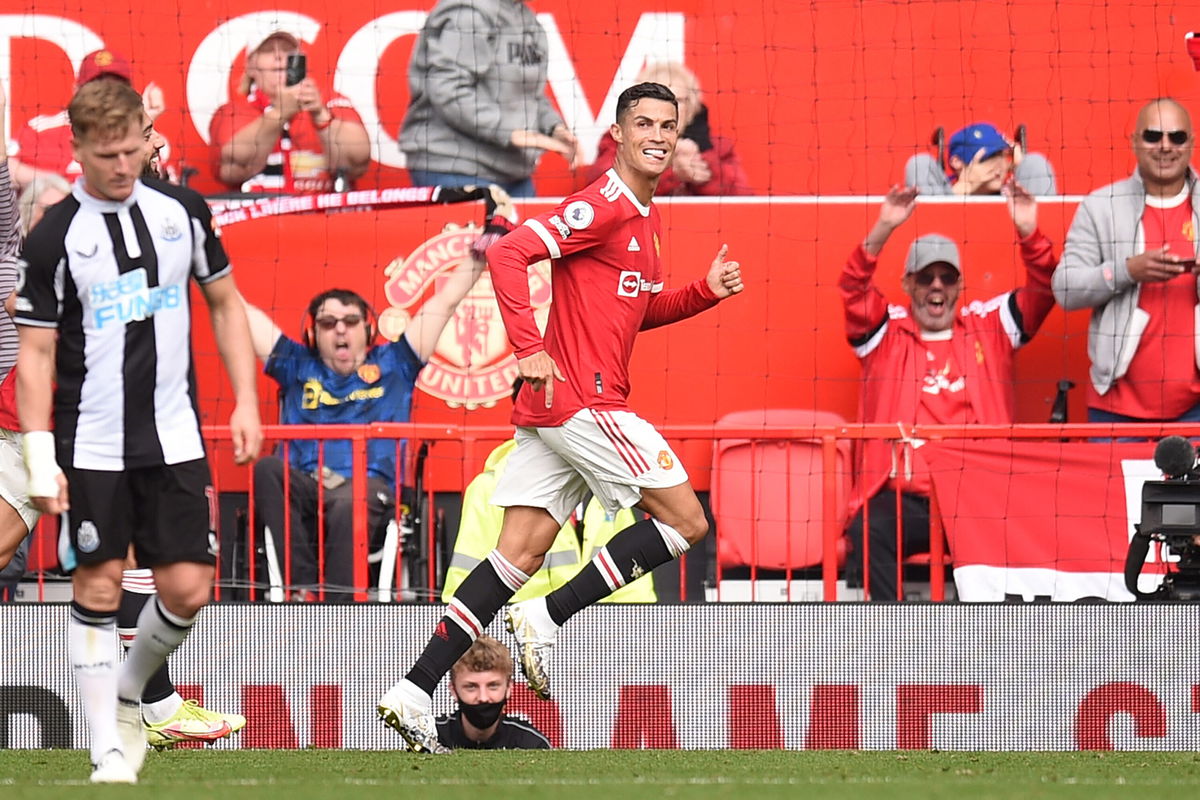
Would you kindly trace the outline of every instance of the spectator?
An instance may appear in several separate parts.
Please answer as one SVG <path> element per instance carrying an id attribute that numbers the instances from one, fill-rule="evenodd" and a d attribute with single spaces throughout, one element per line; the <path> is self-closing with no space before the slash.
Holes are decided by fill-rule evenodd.
<path id="1" fill-rule="evenodd" d="M 1200 375 L 1197 370 L 1195 243 L 1200 197 L 1200 185 L 1190 163 L 1193 151 L 1193 130 L 1188 112 L 1175 100 L 1162 97 L 1141 108 L 1131 140 L 1138 167 L 1130 177 L 1093 191 L 1078 207 L 1066 239 L 1062 260 L 1053 276 L 1054 295 L 1066 310 L 1092 308 L 1089 330 L 1090 383 L 1087 396 L 1089 422 L 1200 421 Z"/>
<path id="2" fill-rule="evenodd" d="M 579 167 L 577 141 L 545 95 L 549 47 L 547 37 L 525 0 L 438 0 L 415 44 L 409 67 L 410 102 L 399 137 L 413 184 L 457 186 L 496 183 L 514 197 L 534 196 L 532 174 L 544 149 L 561 154 L 573 168 Z"/>
<path id="3" fill-rule="evenodd" d="M 66 179 L 56 174 L 42 173 L 36 175 L 21 192 L 18 198 L 18 209 L 22 230 L 27 231 L 40 221 L 46 210 L 68 196 L 71 191 L 71 185 Z"/>
<path id="4" fill-rule="evenodd" d="M 36 177 L 55 175 L 74 181 L 82 172 L 73 152 L 70 127 L 66 110 L 54 114 L 37 116 L 28 121 L 17 134 L 9 162 L 12 178 L 20 192 Z M 77 88 L 97 78 L 110 77 L 132 84 L 132 71 L 129 60 L 110 49 L 100 49 L 85 56 L 78 71 L 76 83 Z M 152 122 L 165 109 L 162 89 L 151 81 L 143 91 L 143 105 Z"/>
<path id="5" fill-rule="evenodd" d="M 1027 273 L 1026 286 L 958 311 L 962 275 L 958 248 L 952 240 L 935 233 L 919 236 L 909 248 L 901 285 L 909 298 L 907 307 L 890 305 L 873 281 L 878 255 L 894 230 L 908 219 L 916 205 L 917 188 L 893 186 L 885 199 L 878 221 L 849 258 L 839 283 L 845 310 L 848 339 L 862 365 L 859 418 L 863 423 L 942 424 L 1011 424 L 1014 414 L 1013 353 L 1034 335 L 1055 303 L 1049 284 L 1054 261 L 1052 243 L 1038 230 L 1036 202 L 1023 188 L 1010 182 L 1005 189 Z M 930 478 L 917 449 L 921 442 L 903 441 L 896 457 L 886 441 L 865 441 L 859 449 L 848 533 L 857 553 L 850 562 L 854 568 L 862 565 L 863 506 L 869 500 L 869 593 L 872 600 L 897 599 L 897 493 L 900 499 L 905 556 L 928 550 Z"/>
<path id="6" fill-rule="evenodd" d="M 454 749 L 551 749 L 548 738 L 528 721 L 505 714 L 505 706 L 511 695 L 513 672 L 513 658 L 507 646 L 485 634 L 480 636 L 452 667 L 449 680 L 450 692 L 459 705 L 453 714 L 436 719 L 437 735 L 442 745 Z"/>
<path id="7" fill-rule="evenodd" d="M 497 545 L 503 519 L 503 508 L 492 504 L 491 497 L 516 445 L 515 440 L 510 440 L 495 448 L 485 462 L 484 471 L 475 477 L 464 491 L 461 521 L 450 563 L 446 573 L 442 599 L 448 603 L 463 580 Z M 573 578 L 617 532 L 636 522 L 632 509 L 621 509 L 613 516 L 593 496 L 586 504 L 582 516 L 576 516 L 563 525 L 546 555 L 543 565 L 510 600 L 516 602 L 547 594 Z M 622 587 L 601 601 L 618 603 L 655 602 L 657 598 L 651 573 Z"/>
<path id="8" fill-rule="evenodd" d="M 709 126 L 708 109 L 703 103 L 699 84 L 694 74 L 680 62 L 658 62 L 649 64 L 639 73 L 637 82 L 652 81 L 668 86 L 675 95 L 679 105 L 679 126 L 682 131 L 671 166 L 660 179 L 657 195 L 695 196 L 748 195 L 753 193 L 745 173 L 735 152 L 732 140 L 712 133 Z M 588 171 L 588 182 L 594 181 L 613 165 L 617 144 L 607 131 L 600 140 L 597 158 Z"/>
<path id="9" fill-rule="evenodd" d="M 334 289 L 317 294 L 309 304 L 301 343 L 288 338 L 262 310 L 246 304 L 254 346 L 267 374 L 279 384 L 282 424 L 354 424 L 409 421 L 415 379 L 435 350 L 439 336 L 484 268 L 483 260 L 474 258 L 457 268 L 411 320 L 399 341 L 374 344 L 378 324 L 366 300 L 350 290 Z M 339 589 L 326 595 L 327 600 L 351 600 L 353 581 L 352 522 L 352 453 L 350 440 L 331 440 L 324 445 L 322 482 L 325 526 L 325 582 Z M 297 599 L 312 599 L 319 582 L 317 559 L 318 442 L 311 440 L 289 441 L 289 473 L 291 582 Z M 269 455 L 255 464 L 255 501 L 258 521 L 271 530 L 279 563 L 284 562 L 283 460 Z M 394 503 L 396 444 L 389 440 L 373 440 L 368 447 L 368 528 L 375 531 Z M 499 193 L 497 214 L 514 216 L 510 200 Z"/>
<path id="10" fill-rule="evenodd" d="M 1031 195 L 1044 196 L 1057 194 L 1054 171 L 1047 159 L 1039 153 L 1025 153 L 1022 147 L 1011 142 L 995 127 L 989 123 L 979 122 L 967 126 L 952 134 L 948 146 L 948 160 L 945 170 L 936 158 L 927 154 L 918 154 L 910 158 L 905 166 L 904 181 L 926 195 L 998 195 L 1010 175 Z"/>
<path id="11" fill-rule="evenodd" d="M 274 30 L 264 35 L 252 36 L 246 48 L 245 65 L 238 95 L 217 110 L 209 126 L 213 174 L 232 190 L 297 194 L 335 191 L 335 178 L 342 175 L 349 186 L 366 171 L 370 158 L 369 138 L 360 118 L 347 99 L 335 93 L 323 95 L 313 78 L 307 74 L 295 85 L 287 85 L 286 67 L 289 55 L 300 53 L 300 40 L 288 31 Z"/>

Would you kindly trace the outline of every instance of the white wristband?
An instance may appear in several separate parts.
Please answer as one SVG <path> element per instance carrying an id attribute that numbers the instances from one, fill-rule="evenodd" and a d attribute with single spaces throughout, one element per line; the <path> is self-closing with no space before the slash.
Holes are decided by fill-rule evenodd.
<path id="1" fill-rule="evenodd" d="M 57 463 L 54 436 L 51 431 L 31 431 L 23 434 L 22 439 L 23 456 L 29 476 L 28 495 L 32 497 L 46 497 L 57 498 L 59 494 L 57 476 L 63 472 Z"/>

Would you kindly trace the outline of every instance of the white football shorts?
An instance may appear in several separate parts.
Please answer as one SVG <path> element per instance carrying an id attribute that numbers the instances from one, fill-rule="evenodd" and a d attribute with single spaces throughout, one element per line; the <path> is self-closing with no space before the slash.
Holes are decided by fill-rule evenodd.
<path id="1" fill-rule="evenodd" d="M 40 516 L 40 512 L 31 505 L 27 494 L 28 478 L 22 455 L 20 433 L 0 428 L 0 498 L 17 511 L 24 521 L 28 529 L 32 530 Z"/>
<path id="2" fill-rule="evenodd" d="M 519 427 L 516 432 L 517 448 L 509 458 L 491 501 L 494 505 L 544 508 L 562 525 L 590 489 L 609 514 L 637 504 L 643 488 L 668 488 L 688 481 L 686 471 L 666 441 L 652 425 L 630 411 L 601 411 L 584 408 L 558 427 Z"/>

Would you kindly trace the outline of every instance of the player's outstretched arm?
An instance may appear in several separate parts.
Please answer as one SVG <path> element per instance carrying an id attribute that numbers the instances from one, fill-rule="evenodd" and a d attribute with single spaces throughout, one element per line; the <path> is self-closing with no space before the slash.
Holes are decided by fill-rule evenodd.
<path id="1" fill-rule="evenodd" d="M 202 285 L 202 290 L 209 307 L 215 337 L 235 394 L 235 407 L 230 419 L 231 437 L 233 442 L 235 463 L 245 464 L 257 457 L 262 443 L 262 433 L 259 415 L 255 380 L 256 374 L 255 353 L 244 303 L 230 274 Z"/>

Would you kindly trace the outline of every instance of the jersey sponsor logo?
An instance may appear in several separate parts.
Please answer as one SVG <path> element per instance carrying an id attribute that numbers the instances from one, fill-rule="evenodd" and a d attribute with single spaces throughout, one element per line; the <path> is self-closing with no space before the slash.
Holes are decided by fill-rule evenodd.
<path id="1" fill-rule="evenodd" d="M 508 398 L 517 370 L 492 287 L 490 274 L 485 271 L 461 302 L 443 332 L 428 363 L 418 376 L 415 388 L 443 401 L 451 408 L 491 407 Z M 477 227 L 451 225 L 418 246 L 409 254 L 399 256 L 386 267 L 384 291 L 390 306 L 380 313 L 380 330 L 387 339 L 397 341 L 426 302 L 442 287 L 456 269 L 469 263 L 471 243 L 480 235 Z M 540 326 L 544 328 L 551 298 L 549 260 L 531 266 L 529 273 L 531 304 Z"/>
<path id="2" fill-rule="evenodd" d="M 658 465 L 664 470 L 669 471 L 674 467 L 674 461 L 670 452 L 669 451 L 663 450 L 658 453 L 657 460 Z"/>
<path id="3" fill-rule="evenodd" d="M 335 406 L 350 403 L 381 399 L 385 394 L 384 386 L 376 386 L 357 389 L 340 397 L 329 392 L 317 378 L 310 378 L 304 382 L 302 398 L 302 409 L 307 410 L 313 410 L 320 406 Z"/>
<path id="4" fill-rule="evenodd" d="M 617 291 L 618 296 L 629 297 L 636 297 L 643 291 L 651 291 L 653 286 L 651 282 L 643 279 L 640 272 L 636 271 L 622 271 L 619 276 Z"/>
<path id="5" fill-rule="evenodd" d="M 381 375 L 380 369 L 377 364 L 362 364 L 357 371 L 358 377 L 367 383 L 375 383 L 380 379 Z"/>
<path id="6" fill-rule="evenodd" d="M 582 200 L 577 200 L 567 205 L 563 213 L 564 218 L 567 225 L 572 228 L 578 230 L 586 229 L 594 220 L 595 214 L 594 210 L 590 204 Z"/>
<path id="7" fill-rule="evenodd" d="M 85 520 L 80 523 L 76 533 L 76 545 L 79 551 L 85 553 L 91 553 L 96 551 L 100 545 L 100 541 L 97 528 L 92 520 Z"/>
<path id="8" fill-rule="evenodd" d="M 641 247 L 634 235 L 630 240 L 627 247 L 627 251 L 632 252 L 641 252 Z"/>
<path id="9" fill-rule="evenodd" d="M 571 235 L 571 230 L 569 226 L 565 224 L 559 215 L 554 215 L 549 218 L 550 224 L 556 229 L 561 239 L 565 241 L 569 239 Z"/>
<path id="10" fill-rule="evenodd" d="M 94 327 L 99 330 L 112 323 L 125 324 L 146 319 L 162 311 L 180 308 L 184 301 L 184 292 L 180 285 L 149 287 L 145 268 L 139 268 L 122 275 L 116 280 L 94 283 L 88 290 L 89 305 L 91 309 Z"/>

